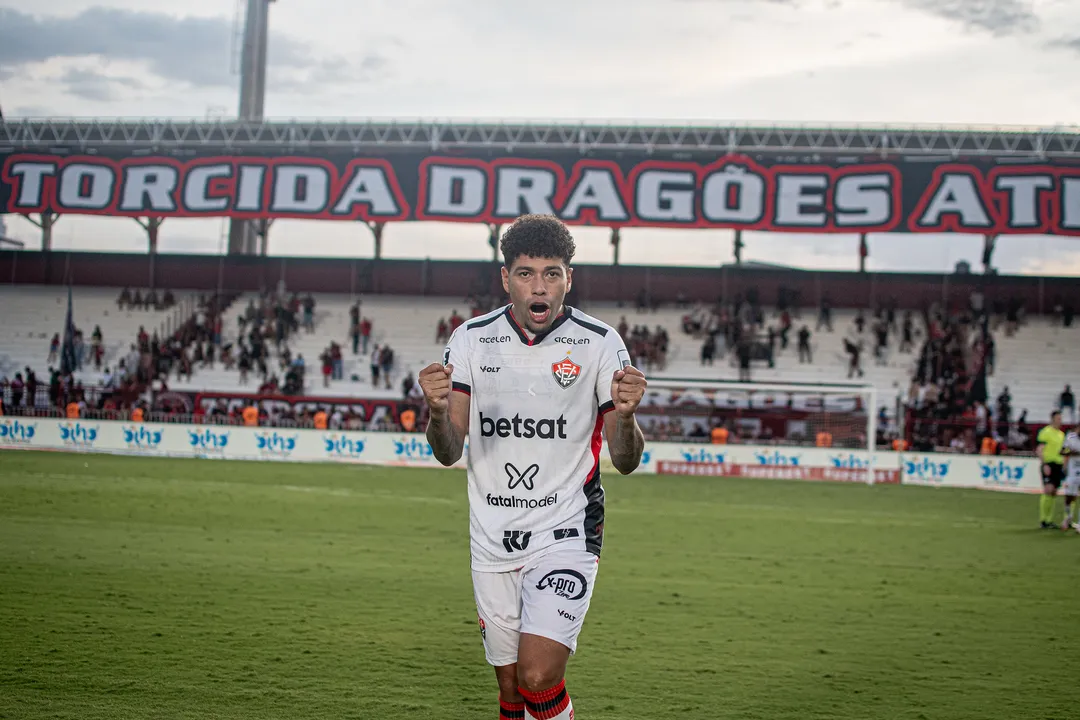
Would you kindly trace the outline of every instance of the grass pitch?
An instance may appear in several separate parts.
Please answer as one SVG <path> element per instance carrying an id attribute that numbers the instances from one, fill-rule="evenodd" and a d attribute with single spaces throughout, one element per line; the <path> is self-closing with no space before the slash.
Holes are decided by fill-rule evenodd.
<path id="1" fill-rule="evenodd" d="M 464 473 L 318 465 L 144 459 L 0 452 L 0 717 L 10 718 L 447 719 L 497 718 L 494 676 L 484 662 L 469 580 Z M 1080 713 L 1072 669 L 1080 538 L 1038 529 L 1035 497 L 983 492 L 716 479 L 609 476 L 607 538 L 592 608 L 567 680 L 580 720 L 688 718 L 987 720 L 1074 718 Z"/>

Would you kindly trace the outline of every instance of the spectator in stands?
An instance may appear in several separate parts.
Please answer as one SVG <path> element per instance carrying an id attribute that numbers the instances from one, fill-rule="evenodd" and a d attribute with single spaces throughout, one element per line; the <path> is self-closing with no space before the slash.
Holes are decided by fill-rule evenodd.
<path id="1" fill-rule="evenodd" d="M 810 345 L 810 341 L 811 333 L 805 324 L 800 330 L 798 334 L 798 348 L 799 362 L 808 364 L 812 363 L 812 353 Z M 827 326 L 831 332 L 831 324 Z"/>
<path id="2" fill-rule="evenodd" d="M 385 343 L 380 352 L 380 367 L 384 380 L 386 390 L 391 389 L 391 384 L 390 377 L 394 360 L 394 351 Z"/>
<path id="3" fill-rule="evenodd" d="M 1062 311 L 1062 316 L 1063 326 L 1070 329 L 1075 318 L 1075 309 L 1070 300 L 1065 300 Z"/>
<path id="4" fill-rule="evenodd" d="M 323 380 L 323 387 L 328 389 L 333 372 L 333 362 L 329 348 L 327 348 L 320 356 L 321 369 Z"/>
<path id="5" fill-rule="evenodd" d="M 619 336 L 623 339 L 624 343 L 628 340 L 629 325 L 625 316 L 622 316 L 618 325 L 617 330 Z"/>
<path id="6" fill-rule="evenodd" d="M 449 338 L 449 325 L 445 318 L 440 318 L 437 325 L 435 340 L 436 344 L 442 344 L 448 342 Z"/>
<path id="7" fill-rule="evenodd" d="M 373 327 L 370 318 L 364 317 L 360 324 L 360 332 L 362 344 L 362 353 L 367 355 L 369 341 L 371 337 Z"/>
<path id="8" fill-rule="evenodd" d="M 889 327 L 885 318 L 877 320 L 874 327 L 875 339 L 875 358 L 878 366 L 883 366 L 887 364 L 887 348 Z"/>
<path id="9" fill-rule="evenodd" d="M 377 344 L 373 347 L 370 359 L 370 368 L 372 388 L 378 388 L 381 368 L 380 361 L 381 347 Z"/>
<path id="10" fill-rule="evenodd" d="M 1058 408 L 1062 413 L 1063 417 L 1067 415 L 1069 424 L 1075 423 L 1076 408 L 1075 407 L 1075 397 L 1070 385 L 1065 385 L 1064 389 L 1059 397 Z"/>
<path id="11" fill-rule="evenodd" d="M 456 309 L 454 309 L 451 314 L 449 321 L 451 335 L 464 321 L 464 319 L 459 315 Z"/>
<path id="12" fill-rule="evenodd" d="M 743 337 L 737 342 L 736 349 L 736 355 L 738 360 L 739 372 L 739 380 L 742 382 L 751 382 L 751 376 L 750 366 L 751 360 L 751 340 L 747 337 Z"/>
<path id="13" fill-rule="evenodd" d="M 833 332 L 832 319 L 832 306 L 830 297 L 825 294 L 822 298 L 819 310 L 819 314 L 816 327 L 816 331 L 820 331 L 824 326 L 828 332 Z"/>
<path id="14" fill-rule="evenodd" d="M 857 333 L 860 335 L 863 334 L 866 322 L 864 316 L 863 311 L 859 310 L 854 321 Z"/>
<path id="15" fill-rule="evenodd" d="M 129 288 L 125 286 L 118 297 L 116 302 L 118 310 L 122 310 L 126 307 L 130 307 L 131 301 L 131 292 Z"/>
<path id="16" fill-rule="evenodd" d="M 37 406 L 37 398 L 38 380 L 33 370 L 28 365 L 25 369 L 26 375 L 25 381 L 26 393 L 26 407 L 33 408 Z"/>
<path id="17" fill-rule="evenodd" d="M 309 333 L 314 332 L 314 314 L 316 302 L 310 292 L 309 292 L 304 299 L 302 304 L 303 308 L 303 321 L 305 330 Z"/>
<path id="18" fill-rule="evenodd" d="M 16 408 L 21 407 L 25 388 L 25 384 L 22 373 L 16 373 L 14 380 L 10 384 L 10 389 L 12 400 L 12 407 Z"/>
<path id="19" fill-rule="evenodd" d="M 47 363 L 53 363 L 57 361 L 61 343 L 59 333 L 55 333 L 49 345 L 49 349 Z"/>
<path id="20" fill-rule="evenodd" d="M 849 355 L 848 378 L 852 378 L 857 374 L 860 378 L 865 375 L 861 367 L 861 356 L 862 346 L 861 342 L 853 342 L 849 339 L 845 338 L 844 343 L 845 352 Z"/>
<path id="21" fill-rule="evenodd" d="M 131 294 L 130 307 L 132 309 L 139 309 L 143 307 L 143 302 L 142 297 L 139 290 L 137 289 Z"/>
<path id="22" fill-rule="evenodd" d="M 714 333 L 709 333 L 706 336 L 701 349 L 701 364 L 711 366 L 713 365 L 716 349 L 716 342 Z"/>
<path id="23" fill-rule="evenodd" d="M 914 324 L 912 312 L 909 310 L 904 313 L 901 331 L 901 342 L 899 348 L 900 353 L 912 352 L 914 345 Z"/>

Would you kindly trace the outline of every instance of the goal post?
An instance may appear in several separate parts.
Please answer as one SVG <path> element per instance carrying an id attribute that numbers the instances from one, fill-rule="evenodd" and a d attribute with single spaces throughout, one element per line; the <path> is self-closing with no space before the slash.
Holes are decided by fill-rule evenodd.
<path id="1" fill-rule="evenodd" d="M 868 485 L 875 482 L 874 454 L 877 431 L 877 389 L 871 385 L 849 384 L 782 383 L 663 378 L 651 379 L 638 411 L 639 419 L 648 434 L 651 428 L 661 428 L 652 436 L 682 442 L 695 441 L 708 443 L 711 429 L 721 424 L 728 429 L 731 444 L 773 445 L 780 448 L 824 447 L 833 450 L 848 450 L 855 463 L 851 470 L 865 471 L 863 476 Z"/>

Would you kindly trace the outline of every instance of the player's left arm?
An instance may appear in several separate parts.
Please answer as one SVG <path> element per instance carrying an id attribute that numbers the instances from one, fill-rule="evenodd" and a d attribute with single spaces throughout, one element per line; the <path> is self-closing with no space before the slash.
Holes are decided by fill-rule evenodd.
<path id="1" fill-rule="evenodd" d="M 634 471 L 640 463 L 644 447 L 644 437 L 636 419 L 636 411 L 647 385 L 644 375 L 631 365 L 630 356 L 621 337 L 615 331 L 609 331 L 604 338 L 595 389 L 599 412 L 603 415 L 603 428 L 608 444 L 610 457 L 616 469 L 624 475 Z"/>

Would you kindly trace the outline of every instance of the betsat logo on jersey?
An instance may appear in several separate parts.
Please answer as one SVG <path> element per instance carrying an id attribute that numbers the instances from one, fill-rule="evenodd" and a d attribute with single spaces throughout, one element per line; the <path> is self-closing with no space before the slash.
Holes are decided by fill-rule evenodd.
<path id="1" fill-rule="evenodd" d="M 480 411 L 481 436 L 486 438 L 495 437 L 508 438 L 512 436 L 521 439 L 567 439 L 566 430 L 566 419 L 562 414 L 557 418 L 544 418 L 536 419 L 528 417 L 522 418 L 519 413 L 510 418 L 494 418 L 486 416 Z"/>
<path id="2" fill-rule="evenodd" d="M 18 420 L 4 419 L 0 424 L 0 444 L 11 445 L 31 445 L 37 431 L 38 423 L 28 423 Z"/>
<path id="3" fill-rule="evenodd" d="M 359 458 L 365 450 L 365 444 L 364 440 L 359 438 L 353 439 L 344 434 L 331 434 L 323 436 L 324 448 L 325 455 L 331 459 L 346 459 Z"/>
<path id="4" fill-rule="evenodd" d="M 949 474 L 951 461 L 938 462 L 928 457 L 923 457 L 921 461 L 915 460 L 908 460 L 904 462 L 904 474 L 916 481 L 928 484 L 941 484 Z"/>
<path id="5" fill-rule="evenodd" d="M 144 451 L 152 451 L 157 450 L 163 441 L 164 431 L 160 430 L 151 430 L 139 425 L 128 425 L 121 428 L 124 443 L 129 450 Z"/>
<path id="6" fill-rule="evenodd" d="M 273 458 L 288 458 L 295 450 L 299 435 L 285 435 L 274 431 L 272 432 L 259 432 L 254 435 L 257 450 L 261 456 Z"/>
<path id="7" fill-rule="evenodd" d="M 1023 464 L 1015 462 L 1008 462 L 1004 460 L 999 460 L 995 462 L 978 461 L 981 479 L 985 485 L 996 487 L 1014 488 L 1019 487 L 1023 480 L 1025 468 Z"/>
<path id="8" fill-rule="evenodd" d="M 59 425 L 59 430 L 62 443 L 66 446 L 70 447 L 87 448 L 93 448 L 97 439 L 99 434 L 100 426 L 96 425 L 92 426 L 78 422 L 67 422 Z"/>

